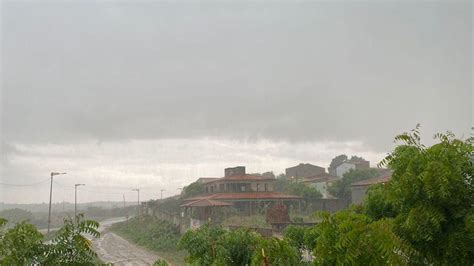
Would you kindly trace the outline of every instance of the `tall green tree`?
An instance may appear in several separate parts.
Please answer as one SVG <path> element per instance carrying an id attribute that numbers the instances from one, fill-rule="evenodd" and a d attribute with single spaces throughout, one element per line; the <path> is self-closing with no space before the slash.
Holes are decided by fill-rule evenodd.
<path id="1" fill-rule="evenodd" d="M 369 198 L 365 204 L 368 212 L 374 212 L 374 207 L 390 206 L 391 210 L 386 216 L 394 216 L 394 231 L 399 236 L 409 242 L 420 254 L 420 262 L 434 264 L 461 265 L 474 265 L 474 238 L 472 233 L 474 209 L 474 169 L 472 160 L 474 151 L 472 138 L 465 141 L 458 139 L 451 133 L 435 135 L 435 139 L 438 143 L 430 147 L 426 147 L 422 144 L 418 128 L 395 137 L 401 144 L 381 162 L 381 166 L 386 166 L 393 170 L 392 178 L 384 192 L 386 196 L 377 198 Z M 381 200 L 377 205 L 373 202 L 377 200 Z"/>

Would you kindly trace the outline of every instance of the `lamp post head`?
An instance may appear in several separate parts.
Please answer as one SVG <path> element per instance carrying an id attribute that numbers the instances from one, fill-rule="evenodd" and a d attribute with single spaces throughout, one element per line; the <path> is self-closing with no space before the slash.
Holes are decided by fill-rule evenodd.
<path id="1" fill-rule="evenodd" d="M 75 187 L 80 186 L 85 186 L 85 184 L 75 184 Z"/>
<path id="2" fill-rule="evenodd" d="M 64 172 L 51 172 L 51 177 L 57 175 L 64 175 L 68 173 Z"/>

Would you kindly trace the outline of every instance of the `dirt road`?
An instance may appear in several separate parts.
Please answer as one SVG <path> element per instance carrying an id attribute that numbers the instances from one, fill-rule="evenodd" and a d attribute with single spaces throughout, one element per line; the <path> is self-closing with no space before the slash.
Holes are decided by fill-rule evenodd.
<path id="1" fill-rule="evenodd" d="M 94 249 L 101 260 L 107 263 L 112 263 L 115 265 L 152 265 L 160 257 L 152 252 L 129 242 L 116 234 L 110 232 L 104 231 L 109 225 L 122 220 L 114 220 L 101 223 L 100 231 L 103 232 L 100 238 L 93 240 Z"/>

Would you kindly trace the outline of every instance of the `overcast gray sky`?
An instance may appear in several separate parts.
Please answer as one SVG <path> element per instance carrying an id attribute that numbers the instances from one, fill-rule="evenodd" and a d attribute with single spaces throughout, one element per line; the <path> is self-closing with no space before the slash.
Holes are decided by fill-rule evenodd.
<path id="1" fill-rule="evenodd" d="M 224 166 L 246 165 L 249 172 L 272 171 L 278 173 L 299 162 L 310 162 L 327 167 L 332 157 L 341 153 L 363 155 L 375 165 L 392 147 L 394 136 L 420 123 L 427 144 L 435 132 L 450 130 L 461 136 L 469 135 L 473 115 L 472 70 L 472 1 L 436 2 L 319 2 L 221 1 L 197 3 L 189 1 L 144 2 L 86 1 L 2 1 L 2 39 L 1 137 L 2 143 L 1 178 L 3 183 L 28 184 L 44 181 L 33 187 L 0 187 L 0 202 L 39 202 L 48 200 L 48 175 L 52 170 L 67 171 L 68 175 L 56 178 L 54 201 L 72 201 L 73 183 L 87 183 L 79 201 L 106 200 L 121 200 L 123 192 L 132 199 L 131 187 L 142 187 L 144 199 L 158 197 L 160 188 L 166 189 L 165 196 L 177 193 L 177 189 L 201 176 L 222 176 Z"/>

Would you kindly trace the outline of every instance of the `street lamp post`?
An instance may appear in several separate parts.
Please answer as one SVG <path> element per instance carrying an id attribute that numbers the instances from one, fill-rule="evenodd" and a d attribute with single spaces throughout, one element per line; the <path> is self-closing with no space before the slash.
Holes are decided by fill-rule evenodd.
<path id="1" fill-rule="evenodd" d="M 75 206 L 74 211 L 75 209 L 75 216 L 77 220 L 77 187 L 80 186 L 85 186 L 85 184 L 75 184 Z"/>
<path id="2" fill-rule="evenodd" d="M 48 217 L 48 224 L 47 233 L 51 232 L 50 231 L 51 219 L 51 213 L 52 195 L 52 190 L 53 176 L 58 175 L 62 175 L 66 174 L 65 172 L 61 173 L 57 172 L 51 172 L 50 177 L 51 175 L 50 192 L 49 206 Z"/>
<path id="3" fill-rule="evenodd" d="M 132 189 L 132 191 L 137 191 L 137 197 L 138 195 L 137 204 L 138 202 L 137 209 L 137 218 L 139 218 L 140 210 L 140 189 L 136 188 L 138 189 Z"/>

